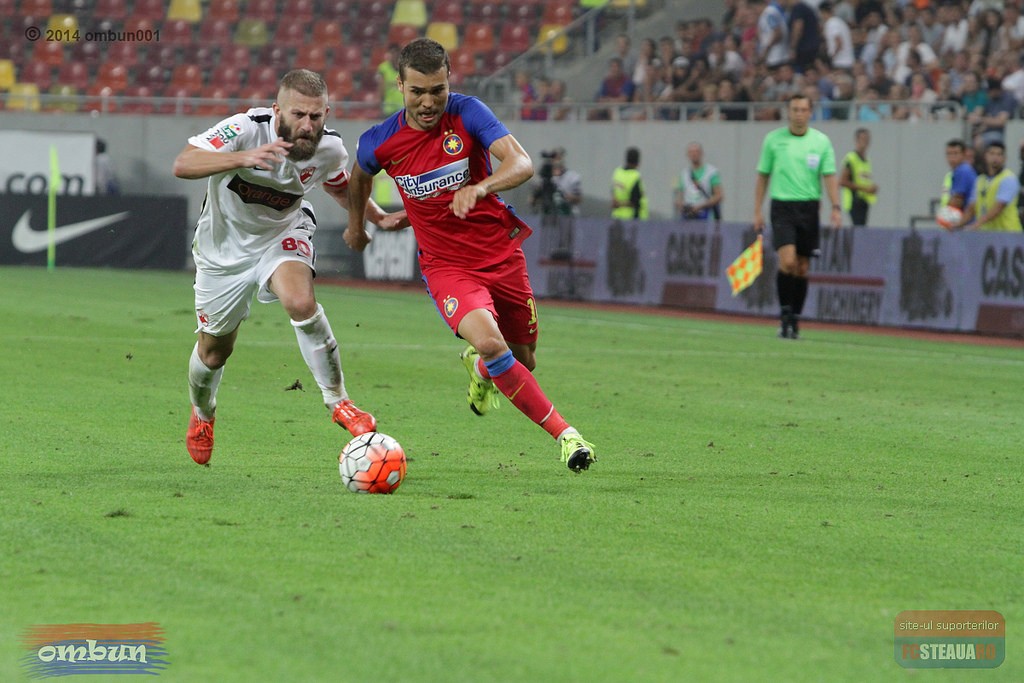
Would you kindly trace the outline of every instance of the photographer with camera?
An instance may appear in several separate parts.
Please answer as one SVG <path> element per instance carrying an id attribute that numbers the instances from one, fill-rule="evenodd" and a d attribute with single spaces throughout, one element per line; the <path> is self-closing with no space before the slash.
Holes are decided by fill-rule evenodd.
<path id="1" fill-rule="evenodd" d="M 706 220 L 713 218 L 717 227 L 721 220 L 721 204 L 724 197 L 719 172 L 713 165 L 705 163 L 703 159 L 703 148 L 699 143 L 691 142 L 686 150 L 691 166 L 681 172 L 675 190 L 675 206 L 677 213 L 682 221 Z"/>
<path id="2" fill-rule="evenodd" d="M 582 200 L 581 176 L 576 172 L 566 168 L 565 161 L 566 152 L 564 148 L 559 147 L 541 152 L 542 163 L 538 171 L 539 182 L 534 189 L 531 201 L 532 207 L 543 215 L 578 215 L 579 211 L 578 206 Z"/>

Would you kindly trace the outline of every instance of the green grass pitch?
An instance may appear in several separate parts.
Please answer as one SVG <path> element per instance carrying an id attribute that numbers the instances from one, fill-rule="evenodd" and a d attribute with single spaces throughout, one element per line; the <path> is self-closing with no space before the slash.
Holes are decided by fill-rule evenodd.
<path id="1" fill-rule="evenodd" d="M 188 407 L 185 371 L 195 336 L 189 274 L 0 268 L 0 361 L 3 470 L 0 489 L 0 681 L 25 680 L 19 634 L 38 624 L 158 622 L 166 631 L 167 681 L 904 681 L 1022 680 L 1022 381 L 1022 349 L 921 341 L 832 330 L 807 330 L 799 343 L 779 341 L 772 326 L 598 311 L 542 302 L 537 377 L 560 411 L 597 445 L 599 462 L 580 476 L 566 470 L 552 440 L 507 403 L 482 419 L 470 414 L 460 350 L 423 292 L 318 287 L 341 347 L 349 391 L 403 445 L 410 459 L 407 479 L 394 496 L 358 496 L 342 489 L 336 459 L 347 435 L 330 422 L 280 306 L 254 304 L 220 388 L 215 452 L 209 468 L 194 466 L 183 446 Z M 993 609 L 1007 618 L 1007 660 L 993 671 L 916 671 L 900 669 L 893 657 L 893 620 L 907 609 Z M 287 390 L 298 378 L 306 390 Z"/>

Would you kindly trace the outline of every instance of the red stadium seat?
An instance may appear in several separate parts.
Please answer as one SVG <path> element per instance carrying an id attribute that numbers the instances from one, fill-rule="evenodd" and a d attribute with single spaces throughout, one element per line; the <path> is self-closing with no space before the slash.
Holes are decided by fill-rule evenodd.
<path id="1" fill-rule="evenodd" d="M 165 22 L 162 27 L 160 37 L 161 42 L 167 41 L 167 44 L 179 47 L 184 47 L 192 45 L 193 41 L 193 31 L 192 24 L 187 21 L 178 19 Z"/>
<path id="2" fill-rule="evenodd" d="M 393 44 L 403 46 L 422 35 L 420 29 L 415 26 L 404 24 L 389 25 L 387 36 L 387 42 Z"/>
<path id="3" fill-rule="evenodd" d="M 194 64 L 182 64 L 174 68 L 169 85 L 187 88 L 191 90 L 197 91 L 201 89 L 203 85 L 203 73 L 199 66 Z"/>
<path id="4" fill-rule="evenodd" d="M 94 111 L 108 113 L 114 113 L 118 112 L 120 107 L 115 98 L 118 94 L 109 86 L 99 83 L 95 83 L 87 90 L 86 99 L 83 105 L 83 111 Z"/>
<path id="5" fill-rule="evenodd" d="M 158 24 L 165 16 L 166 13 L 165 0 L 136 0 L 133 4 L 133 9 L 130 16 L 133 18 L 144 19 L 148 19 Z"/>
<path id="6" fill-rule="evenodd" d="M 232 39 L 233 24 L 232 20 L 220 17 L 208 17 L 201 23 L 199 34 L 200 42 L 205 44 L 224 45 L 230 43 Z"/>
<path id="7" fill-rule="evenodd" d="M 218 47 L 216 43 L 207 44 L 202 42 L 197 46 L 192 49 L 188 56 L 188 60 L 206 70 L 210 70 L 222 68 Z"/>
<path id="8" fill-rule="evenodd" d="M 338 101 L 347 100 L 355 88 L 352 72 L 346 68 L 335 68 L 326 74 L 326 80 L 330 97 L 334 101 Z"/>
<path id="9" fill-rule="evenodd" d="M 64 61 L 64 44 L 59 42 L 43 40 L 39 40 L 35 44 L 33 51 L 33 61 L 40 62 L 52 67 L 61 65 Z"/>
<path id="10" fill-rule="evenodd" d="M 110 62 L 104 62 L 100 67 L 95 84 L 93 84 L 99 87 L 109 87 L 116 95 L 124 92 L 127 87 L 129 79 L 129 73 L 127 68 L 123 65 Z"/>
<path id="11" fill-rule="evenodd" d="M 575 2 L 571 0 L 554 0 L 544 5 L 542 20 L 543 24 L 555 24 L 564 26 L 572 22 L 574 18 L 574 12 Z"/>
<path id="12" fill-rule="evenodd" d="M 250 48 L 244 45 L 228 44 L 221 47 L 221 63 L 228 64 L 241 68 L 248 68 L 251 64 L 252 60 Z"/>
<path id="13" fill-rule="evenodd" d="M 271 66 L 264 64 L 254 66 L 250 67 L 246 81 L 246 85 L 248 88 L 262 92 L 272 92 L 276 93 L 280 77 L 284 74 L 279 74 L 279 70 Z"/>
<path id="14" fill-rule="evenodd" d="M 178 60 L 178 50 L 173 46 L 160 43 L 160 44 L 152 43 L 147 48 L 147 52 L 144 63 L 148 65 L 156 64 L 168 70 L 173 68 L 176 64 Z"/>
<path id="15" fill-rule="evenodd" d="M 506 23 L 502 28 L 500 42 L 503 50 L 518 53 L 526 52 L 532 45 L 532 39 L 529 29 L 523 24 Z"/>
<path id="16" fill-rule="evenodd" d="M 103 59 L 102 44 L 92 41 L 82 41 L 74 44 L 70 56 L 73 61 L 82 63 L 89 67 L 97 66 Z"/>
<path id="17" fill-rule="evenodd" d="M 51 0 L 22 0 L 20 10 L 21 15 L 31 16 L 47 17 L 53 13 Z"/>
<path id="18" fill-rule="evenodd" d="M 123 95 L 127 98 L 131 98 L 123 103 L 120 108 L 121 113 L 148 115 L 156 112 L 156 105 L 152 100 L 157 90 L 145 85 L 135 85 L 128 88 Z"/>
<path id="19" fill-rule="evenodd" d="M 306 43 L 310 34 L 309 21 L 305 19 L 282 18 L 277 24 L 273 39 L 273 43 L 280 46 L 294 48 Z"/>
<path id="20" fill-rule="evenodd" d="M 304 20 L 308 22 L 314 18 L 316 6 L 313 0 L 288 0 L 285 7 L 285 11 L 289 17 Z"/>
<path id="21" fill-rule="evenodd" d="M 476 57 L 472 51 L 460 48 L 450 52 L 451 68 L 453 73 L 458 73 L 463 77 L 468 77 L 476 75 Z"/>
<path id="22" fill-rule="evenodd" d="M 209 100 L 222 100 L 218 102 L 213 101 L 202 103 L 197 103 L 192 112 L 196 115 L 207 116 L 221 118 L 225 118 L 233 114 L 232 106 L 227 100 L 233 97 L 233 92 L 222 86 L 210 86 L 201 91 L 199 98 Z"/>
<path id="23" fill-rule="evenodd" d="M 276 0 L 247 0 L 244 14 L 248 17 L 262 20 L 271 24 L 276 22 L 278 16 Z"/>
<path id="24" fill-rule="evenodd" d="M 318 72 L 322 72 L 326 69 L 328 61 L 328 55 L 327 50 L 324 46 L 315 44 L 310 44 L 298 48 L 293 63 L 294 68 L 303 68 Z"/>
<path id="25" fill-rule="evenodd" d="M 93 16 L 116 21 L 123 21 L 128 15 L 126 4 L 125 0 L 97 0 L 96 5 L 92 12 Z"/>
<path id="26" fill-rule="evenodd" d="M 313 24 L 312 33 L 312 43 L 330 48 L 336 48 L 342 46 L 343 40 L 342 23 L 333 19 L 328 21 L 318 21 Z"/>
<path id="27" fill-rule="evenodd" d="M 210 71 L 206 86 L 202 89 L 207 90 L 215 88 L 223 90 L 227 92 L 232 96 L 241 90 L 246 71 L 245 67 L 238 67 L 227 64 L 222 64 L 216 68 Z"/>
<path id="28" fill-rule="evenodd" d="M 282 75 L 291 68 L 291 54 L 288 48 L 272 43 L 265 46 L 259 53 L 259 62 L 261 65 L 271 67 L 277 75 Z"/>
<path id="29" fill-rule="evenodd" d="M 162 91 L 166 86 L 169 80 L 167 70 L 163 67 L 157 64 L 154 64 L 143 67 L 137 71 L 134 81 L 136 86 L 149 88 L 152 92 Z"/>
<path id="30" fill-rule="evenodd" d="M 35 84 L 40 92 L 45 92 L 50 88 L 53 82 L 53 67 L 43 62 L 31 61 L 19 68 L 18 75 L 18 81 L 24 83 L 31 83 Z"/>
<path id="31" fill-rule="evenodd" d="M 207 13 L 207 17 L 211 19 L 223 19 L 232 22 L 237 21 L 239 17 L 239 0 L 211 0 Z"/>
<path id="32" fill-rule="evenodd" d="M 138 43 L 125 41 L 110 43 L 107 47 L 106 60 L 122 64 L 126 66 L 135 66 L 138 62 Z"/>
<path id="33" fill-rule="evenodd" d="M 148 17 L 132 15 L 125 22 L 124 30 L 132 32 L 137 35 L 144 36 L 148 34 L 155 37 L 158 21 Z"/>
<path id="34" fill-rule="evenodd" d="M 16 5 L 16 0 L 0 0 L 0 18 L 7 18 L 15 16 L 18 13 Z"/>
<path id="35" fill-rule="evenodd" d="M 462 45 L 463 48 L 478 54 L 492 52 L 496 47 L 493 28 L 490 24 L 478 23 L 473 23 L 466 27 Z"/>
<path id="36" fill-rule="evenodd" d="M 89 68 L 85 63 L 76 61 L 69 61 L 62 65 L 59 70 L 56 80 L 58 83 L 73 86 L 76 90 L 85 92 L 90 82 L 90 75 Z"/>
<path id="37" fill-rule="evenodd" d="M 181 114 L 188 115 L 193 113 L 194 105 L 194 99 L 200 95 L 198 89 L 194 90 L 188 87 L 171 85 L 160 95 L 167 100 L 159 105 L 157 109 L 157 113 L 168 114 Z"/>
<path id="38" fill-rule="evenodd" d="M 464 16 L 462 4 L 459 0 L 439 0 L 435 4 L 431 13 L 430 17 L 432 21 L 441 21 L 450 22 L 460 26 L 464 23 Z"/>
<path id="39" fill-rule="evenodd" d="M 334 63 L 336 66 L 343 67 L 353 70 L 362 70 L 364 63 L 364 55 L 362 47 L 354 44 L 346 43 L 337 48 L 334 52 Z"/>

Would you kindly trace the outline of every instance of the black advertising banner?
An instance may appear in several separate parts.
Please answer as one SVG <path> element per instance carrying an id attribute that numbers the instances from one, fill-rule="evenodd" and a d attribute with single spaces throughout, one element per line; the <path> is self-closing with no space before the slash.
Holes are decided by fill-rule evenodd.
<path id="1" fill-rule="evenodd" d="M 186 268 L 189 230 L 186 198 L 173 196 L 58 196 L 56 203 L 56 220 L 52 238 L 56 246 L 56 266 L 146 268 L 175 270 Z M 47 197 L 42 195 L 0 194 L 0 265 L 46 265 L 48 247 L 51 237 L 48 230 Z"/>

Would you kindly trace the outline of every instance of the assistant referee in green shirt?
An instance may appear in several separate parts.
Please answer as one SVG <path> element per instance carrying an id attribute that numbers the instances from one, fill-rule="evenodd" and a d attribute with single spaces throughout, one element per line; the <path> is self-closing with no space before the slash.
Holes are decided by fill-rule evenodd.
<path id="1" fill-rule="evenodd" d="M 810 98 L 799 93 L 788 98 L 788 126 L 771 131 L 765 136 L 758 165 L 755 197 L 754 230 L 760 234 L 764 228 L 763 205 L 766 192 L 770 188 L 770 213 L 773 246 L 778 256 L 777 291 L 780 305 L 780 338 L 797 339 L 799 335 L 799 319 L 807 295 L 810 257 L 818 255 L 820 243 L 820 224 L 819 217 L 822 179 L 831 203 L 831 226 L 839 229 L 842 218 L 834 150 L 829 138 L 819 130 L 809 127 L 812 108 Z"/>

